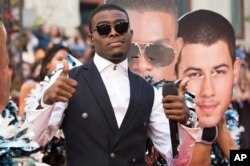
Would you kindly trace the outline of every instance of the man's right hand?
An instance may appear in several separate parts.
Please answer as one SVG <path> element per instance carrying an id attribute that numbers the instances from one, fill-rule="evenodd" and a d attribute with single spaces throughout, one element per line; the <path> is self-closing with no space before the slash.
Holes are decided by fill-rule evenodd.
<path id="1" fill-rule="evenodd" d="M 69 68 L 68 64 L 66 60 L 63 60 L 63 69 L 61 73 L 54 83 L 45 91 L 43 98 L 43 102 L 46 104 L 51 105 L 55 103 L 56 102 L 67 102 L 69 98 L 71 98 L 76 89 L 77 83 L 78 82 L 74 80 L 69 78 L 68 76 Z"/>

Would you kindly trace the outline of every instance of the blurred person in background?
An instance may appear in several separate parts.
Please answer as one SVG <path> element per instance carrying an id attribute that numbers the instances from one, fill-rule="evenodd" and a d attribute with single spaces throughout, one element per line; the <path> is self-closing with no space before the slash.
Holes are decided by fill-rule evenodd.
<path id="1" fill-rule="evenodd" d="M 11 63 L 9 63 L 9 59 L 6 44 L 7 39 L 7 35 L 6 30 L 2 22 L 0 22 L 0 59 L 1 57 L 0 64 L 0 77 L 1 75 L 0 84 L 0 141 L 0 165 L 7 166 L 12 166 L 18 163 L 13 160 L 15 156 L 16 157 L 21 157 L 24 153 L 23 152 L 24 148 L 22 147 L 28 148 L 32 151 L 35 146 L 31 146 L 31 140 L 27 137 L 30 133 L 28 126 L 20 126 L 23 124 L 20 120 L 17 115 L 18 109 L 17 105 L 14 103 L 10 97 L 10 87 L 11 83 L 10 79 L 13 75 L 12 70 L 9 70 L 9 67 L 11 67 Z M 26 157 L 28 156 L 26 151 Z M 32 163 L 29 160 L 28 163 Z M 36 143 L 32 142 L 33 145 Z"/>
<path id="2" fill-rule="evenodd" d="M 32 66 L 28 77 L 27 75 L 26 78 L 22 85 L 21 85 L 19 97 L 19 106 L 18 104 L 19 110 L 19 116 L 23 117 L 25 114 L 24 110 L 26 97 L 27 97 L 33 88 L 35 88 L 39 80 L 38 79 L 39 73 L 40 75 L 41 67 L 41 60 L 37 61 L 32 65 Z"/>
<path id="3" fill-rule="evenodd" d="M 27 62 L 22 62 L 21 64 L 20 62 L 21 70 L 22 78 L 23 82 L 24 82 L 30 78 L 32 74 L 32 64 Z"/>
<path id="4" fill-rule="evenodd" d="M 1 57 L 0 64 L 0 77 L 1 75 L 0 84 L 0 111 L 1 113 L 3 109 L 6 105 L 9 98 L 10 88 L 11 82 L 10 78 L 8 64 L 9 66 L 9 58 L 7 50 L 6 41 L 7 43 L 7 33 L 3 23 L 1 21 L 0 23 L 0 59 Z"/>
<path id="5" fill-rule="evenodd" d="M 35 61 L 41 60 L 45 57 L 46 51 L 44 48 L 37 46 L 39 47 L 36 47 L 34 51 Z"/>
<path id="6" fill-rule="evenodd" d="M 72 52 L 72 54 L 74 57 L 78 59 L 82 59 L 87 46 L 86 45 L 86 44 L 83 38 L 82 37 L 81 30 L 80 32 L 80 27 L 76 28 L 75 27 L 73 38 L 72 36 L 69 40 L 69 47 Z"/>
<path id="7" fill-rule="evenodd" d="M 20 88 L 23 82 L 22 79 L 21 74 L 19 74 L 18 66 L 17 65 L 15 61 L 16 60 L 10 59 L 9 64 L 9 73 L 11 81 L 10 92 L 10 96 L 14 102 L 18 105 L 19 101 L 19 94 Z"/>
<path id="8" fill-rule="evenodd" d="M 65 35 L 64 29 L 63 29 L 60 27 L 56 25 L 51 25 L 49 29 L 49 34 L 50 40 L 48 44 L 48 48 L 52 48 L 54 46 L 52 45 L 59 44 L 60 44 L 66 47 L 67 45 L 68 47 L 68 40 L 66 36 Z"/>
<path id="9" fill-rule="evenodd" d="M 30 31 L 26 30 L 22 35 L 20 40 L 22 49 L 22 61 L 27 62 L 31 64 L 33 64 L 35 61 L 35 55 L 34 57 L 35 48 L 38 46 L 39 42 L 38 40 Z"/>
<path id="10" fill-rule="evenodd" d="M 244 127 L 244 130 L 241 135 L 240 142 L 240 149 L 250 149 L 250 125 L 249 121 L 250 111 L 250 76 L 248 68 L 248 64 L 245 60 L 241 59 L 241 63 L 240 78 L 234 88 L 232 101 L 233 107 L 234 108 L 238 111 L 239 117 L 239 125 Z"/>
<path id="11" fill-rule="evenodd" d="M 39 25 L 37 30 L 33 30 L 32 33 L 35 35 L 39 42 L 38 47 L 41 47 L 45 49 L 46 50 L 47 50 L 49 42 L 50 42 L 50 38 L 47 32 L 44 24 L 41 24 Z"/>

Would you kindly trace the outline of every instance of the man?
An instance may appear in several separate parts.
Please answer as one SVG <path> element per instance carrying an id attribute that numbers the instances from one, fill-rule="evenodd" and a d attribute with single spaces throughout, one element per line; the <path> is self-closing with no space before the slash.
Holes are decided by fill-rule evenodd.
<path id="1" fill-rule="evenodd" d="M 7 35 L 6 30 L 2 22 L 0 22 L 0 59 L 1 57 L 0 66 L 0 76 L 1 74 L 0 85 L 1 89 L 0 96 L 0 113 L 6 105 L 9 98 L 10 83 L 9 70 L 8 68 L 9 60 L 6 44 L 7 39 Z"/>
<path id="2" fill-rule="evenodd" d="M 131 44 L 133 32 L 130 28 L 129 20 L 126 11 L 116 5 L 106 4 L 95 9 L 92 13 L 89 19 L 89 24 L 90 32 L 89 37 L 96 53 L 93 59 L 85 65 L 76 68 L 68 72 L 68 65 L 64 61 L 63 71 L 56 81 L 46 90 L 42 101 L 53 106 L 49 106 L 43 105 L 46 109 L 38 111 L 43 112 L 42 116 L 32 117 L 31 114 L 27 114 L 27 121 L 33 128 L 36 135 L 34 139 L 43 145 L 47 142 L 49 138 L 58 128 L 62 119 L 62 113 L 66 107 L 65 115 L 62 126 L 65 136 L 68 165 L 127 165 L 145 165 L 144 157 L 146 140 L 148 135 L 151 137 L 156 147 L 165 158 L 169 158 L 171 154 L 170 149 L 170 142 L 168 120 L 164 114 L 161 94 L 141 78 L 129 71 L 127 63 L 127 53 Z M 185 121 L 185 115 L 184 120 L 180 117 L 180 121 Z M 38 114 L 37 110 L 32 113 Z"/>
<path id="3" fill-rule="evenodd" d="M 217 140 L 226 157 L 229 158 L 229 150 L 238 148 L 230 136 L 229 132 L 226 127 L 225 122 L 219 122 L 223 116 L 224 112 L 228 109 L 231 100 L 233 85 L 238 81 L 240 66 L 240 61 L 235 56 L 235 39 L 234 30 L 231 24 L 222 16 L 214 12 L 207 10 L 198 10 L 184 15 L 179 21 L 179 25 L 178 36 L 183 38 L 184 43 L 176 68 L 177 79 L 182 79 L 186 77 L 190 78 L 187 86 L 187 90 L 194 93 L 196 102 L 195 110 L 199 118 L 199 125 L 202 126 L 211 127 L 218 124 L 219 131 Z M 196 165 L 210 163 L 210 157 L 211 145 L 202 143 L 199 140 L 194 149 L 193 156 L 203 153 L 202 157 L 198 158 L 193 157 L 191 164 Z"/>

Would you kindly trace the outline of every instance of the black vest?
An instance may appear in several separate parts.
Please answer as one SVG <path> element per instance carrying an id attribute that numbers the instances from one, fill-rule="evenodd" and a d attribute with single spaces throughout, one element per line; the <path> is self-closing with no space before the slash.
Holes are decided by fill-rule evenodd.
<path id="1" fill-rule="evenodd" d="M 62 127 L 65 135 L 67 158 L 67 165 L 72 166 L 119 166 L 136 165 L 141 166 L 145 165 L 144 159 L 146 146 L 147 134 L 147 128 L 151 112 L 154 99 L 154 92 L 152 86 L 148 84 L 145 80 L 134 74 L 129 71 L 130 93 L 131 95 L 128 109 L 120 128 L 118 128 L 114 112 L 106 88 L 97 69 L 92 60 L 85 65 L 81 66 L 70 71 L 69 76 L 77 81 L 78 85 L 73 96 L 69 101 L 68 109 L 65 112 L 65 116 Z"/>

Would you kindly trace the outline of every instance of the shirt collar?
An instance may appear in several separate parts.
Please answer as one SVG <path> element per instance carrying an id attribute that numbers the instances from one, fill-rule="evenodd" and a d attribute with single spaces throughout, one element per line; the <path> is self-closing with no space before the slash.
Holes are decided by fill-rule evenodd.
<path id="1" fill-rule="evenodd" d="M 114 65 L 121 67 L 127 74 L 128 70 L 128 62 L 127 57 L 125 60 L 118 64 L 115 64 L 108 60 L 102 57 L 96 53 L 95 52 L 94 58 L 94 62 L 97 68 L 100 73 L 104 71 L 106 68 L 116 66 Z"/>

